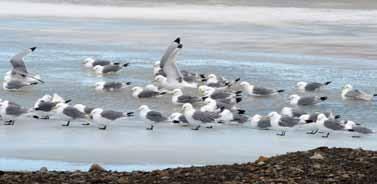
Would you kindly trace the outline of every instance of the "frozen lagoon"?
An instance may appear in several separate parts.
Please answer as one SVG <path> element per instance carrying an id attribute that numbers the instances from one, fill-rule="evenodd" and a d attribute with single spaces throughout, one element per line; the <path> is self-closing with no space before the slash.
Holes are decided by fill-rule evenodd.
<path id="1" fill-rule="evenodd" d="M 105 18 L 90 17 L 91 7 L 82 12 L 85 16 L 72 17 L 63 15 L 38 14 L 33 11 L 19 11 L 14 16 L 0 15 L 0 32 L 2 36 L 0 47 L 0 73 L 5 73 L 10 67 L 8 61 L 13 54 L 26 47 L 38 46 L 37 51 L 25 60 L 31 72 L 39 72 L 46 82 L 42 87 L 23 92 L 12 93 L 0 90 L 1 98 L 15 101 L 30 108 L 34 101 L 45 93 L 57 93 L 78 103 L 118 110 L 136 110 L 140 104 L 145 103 L 167 114 L 180 109 L 170 104 L 169 96 L 159 99 L 138 101 L 132 98 L 128 90 L 122 93 L 96 93 L 93 86 L 96 81 L 106 80 L 131 81 L 135 85 L 145 85 L 152 79 L 151 70 L 152 64 L 157 61 L 171 40 L 178 36 L 182 37 L 184 48 L 178 59 L 179 66 L 184 69 L 206 73 L 226 73 L 228 78 L 240 77 L 244 80 L 269 86 L 275 86 L 286 89 L 286 94 L 269 99 L 259 99 L 247 98 L 240 104 L 251 115 L 258 113 L 264 114 L 287 105 L 286 101 L 289 94 L 295 93 L 294 84 L 299 81 L 334 81 L 321 95 L 328 95 L 330 100 L 318 106 L 307 108 L 308 111 L 332 110 L 343 117 L 363 123 L 376 130 L 376 102 L 345 102 L 340 99 L 340 88 L 347 82 L 367 91 L 375 92 L 377 84 L 376 39 L 375 29 L 377 25 L 375 18 L 376 10 L 354 10 L 310 8 L 238 7 L 211 9 L 208 19 L 190 15 L 195 12 L 177 6 L 174 13 L 185 12 L 173 20 L 165 17 L 133 17 L 128 14 L 117 17 L 109 13 L 111 9 L 103 12 Z M 0 126 L 0 145 L 1 169 L 12 170 L 24 169 L 30 170 L 44 166 L 59 169 L 80 169 L 90 163 L 101 163 L 118 170 L 132 170 L 128 166 L 138 169 L 178 166 L 231 163 L 252 161 L 261 155 L 271 155 L 323 146 L 359 147 L 376 150 L 376 135 L 355 139 L 343 134 L 333 135 L 328 139 L 306 135 L 304 131 L 288 132 L 286 137 L 277 137 L 274 132 L 255 130 L 243 127 L 216 127 L 212 129 L 203 129 L 197 132 L 185 128 L 166 125 L 158 126 L 154 132 L 146 131 L 138 118 L 133 118 L 128 121 L 116 123 L 108 131 L 101 131 L 93 127 L 74 126 L 67 128 L 60 126 L 64 122 L 37 120 L 19 120 L 14 127 Z M 98 77 L 80 67 L 80 61 L 89 56 L 130 62 L 131 66 L 119 75 L 103 78 Z M 230 12 L 239 12 L 240 21 L 235 17 L 223 21 L 214 15 L 226 15 Z M 279 19 L 268 18 L 271 14 L 275 16 L 284 15 Z M 262 12 L 258 18 L 249 12 Z M 118 11 L 127 13 L 127 7 Z M 52 6 L 63 8 L 62 4 Z M 77 5 L 68 8 L 82 8 Z M 316 15 L 330 15 L 323 18 Z M 7 11 L 12 12 L 11 5 Z M 204 5 L 202 9 L 209 8 Z"/>

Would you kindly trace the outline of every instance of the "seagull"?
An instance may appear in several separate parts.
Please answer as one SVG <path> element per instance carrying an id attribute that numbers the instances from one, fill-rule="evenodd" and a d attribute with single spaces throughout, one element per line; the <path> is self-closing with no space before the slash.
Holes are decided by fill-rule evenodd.
<path id="1" fill-rule="evenodd" d="M 176 112 L 174 113 L 173 113 L 168 117 L 168 121 L 169 121 L 175 124 L 180 124 L 186 126 L 189 124 L 189 123 L 186 118 L 182 113 Z"/>
<path id="2" fill-rule="evenodd" d="M 246 116 L 238 113 L 238 111 L 233 111 L 226 109 L 224 109 L 219 115 L 220 117 L 216 119 L 219 122 L 227 124 L 242 124 L 248 121 L 249 119 L 250 118 Z"/>
<path id="3" fill-rule="evenodd" d="M 183 80 L 181 82 L 172 80 L 173 81 L 168 81 L 168 78 L 161 75 L 159 75 L 154 78 L 153 82 L 157 83 L 158 86 L 162 88 L 171 90 L 185 88 L 197 88 L 198 84 L 195 82 L 190 83 Z"/>
<path id="4" fill-rule="evenodd" d="M 96 74 L 100 75 L 107 74 L 111 74 L 121 72 L 119 71 L 123 70 L 121 69 L 126 67 L 129 66 L 129 63 L 122 64 L 118 63 L 114 63 L 113 65 L 106 65 L 102 66 L 100 65 L 96 65 L 93 69 L 96 73 Z"/>
<path id="5" fill-rule="evenodd" d="M 199 97 L 187 95 L 184 95 L 181 89 L 175 89 L 173 90 L 172 103 L 177 105 L 181 105 L 185 103 L 196 104 L 194 103 L 202 102 L 202 99 Z"/>
<path id="6" fill-rule="evenodd" d="M 279 134 L 276 134 L 280 136 L 285 136 L 287 130 L 294 127 L 295 126 L 299 124 L 299 119 L 297 118 L 292 118 L 288 116 L 283 116 L 276 112 L 271 112 L 268 116 L 270 117 L 271 125 L 273 129 L 279 130 L 283 131 Z"/>
<path id="7" fill-rule="evenodd" d="M 0 114 L 2 118 L 2 119 L 5 123 L 5 125 L 13 125 L 15 124 L 15 120 L 19 118 L 19 117 L 28 113 L 29 113 L 29 110 L 20 106 L 21 105 L 16 104 L 16 103 L 5 100 L 0 102 Z"/>
<path id="8" fill-rule="evenodd" d="M 24 80 L 12 79 L 8 81 L 4 81 L 3 85 L 3 89 L 7 91 L 15 91 L 20 90 L 20 89 L 25 87 L 32 86 L 39 84 L 38 82 L 29 82 Z"/>
<path id="9" fill-rule="evenodd" d="M 121 112 L 110 110 L 105 110 L 101 108 L 95 108 L 97 109 L 93 109 L 90 114 L 91 119 L 96 123 L 103 125 L 104 126 L 98 129 L 102 130 L 106 130 L 107 127 L 111 122 L 132 116 L 133 116 L 134 113 L 132 112 Z"/>
<path id="10" fill-rule="evenodd" d="M 61 118 L 62 120 L 67 121 L 67 123 L 62 125 L 63 126 L 69 126 L 71 121 L 77 120 L 86 122 L 86 123 L 82 125 L 88 125 L 90 124 L 89 119 L 90 119 L 89 116 L 84 113 L 80 111 L 76 108 L 65 103 L 57 103 L 59 104 L 55 105 L 54 110 L 56 112 L 57 116 Z"/>
<path id="11" fill-rule="evenodd" d="M 271 96 L 284 92 L 284 90 L 280 89 L 280 90 L 268 88 L 262 87 L 258 87 L 250 84 L 250 83 L 243 81 L 245 82 L 241 82 L 240 85 L 249 95 L 262 97 Z"/>
<path id="12" fill-rule="evenodd" d="M 183 71 L 180 71 L 182 75 L 184 81 L 188 82 L 189 83 L 197 82 L 199 80 L 197 79 L 201 77 L 201 74 L 199 74 L 191 72 L 185 70 L 181 70 Z M 154 76 L 156 76 L 160 75 L 166 77 L 167 77 L 166 73 L 162 70 L 160 63 L 160 61 L 157 61 L 153 66 L 153 72 Z"/>
<path id="13" fill-rule="evenodd" d="M 203 82 L 205 81 L 207 86 L 220 89 L 225 89 L 230 87 L 234 84 L 238 82 L 241 79 L 239 78 L 238 78 L 232 82 L 230 82 L 222 78 L 219 78 L 219 80 L 215 74 L 209 74 L 207 78 L 202 80 Z"/>
<path id="14" fill-rule="evenodd" d="M 208 97 L 202 97 L 205 99 L 204 102 L 204 107 L 203 105 L 200 109 L 200 111 L 205 112 L 218 112 L 222 110 L 220 109 L 237 110 L 241 113 L 243 112 L 243 110 L 239 109 L 235 106 L 237 104 L 227 99 L 223 99 L 215 100 Z M 236 101 L 237 103 L 243 99 L 240 98 L 236 98 Z"/>
<path id="15" fill-rule="evenodd" d="M 183 81 L 183 77 L 181 73 L 176 64 L 176 57 L 179 52 L 182 49 L 183 45 L 179 42 L 181 41 L 179 37 L 178 37 L 171 43 L 162 57 L 160 61 L 160 67 L 165 74 L 166 74 L 167 82 L 169 83 L 173 82 L 177 82 L 179 83 Z"/>
<path id="16" fill-rule="evenodd" d="M 363 91 L 357 89 L 353 89 L 352 85 L 348 84 L 342 88 L 342 92 L 341 93 L 342 99 L 347 100 L 357 100 L 370 101 L 374 98 L 373 97 L 377 96 L 377 94 L 369 94 Z"/>
<path id="17" fill-rule="evenodd" d="M 332 119 L 328 119 L 325 114 L 319 114 L 317 119 L 316 124 L 317 125 L 319 130 L 326 132 L 328 133 L 324 136 L 321 137 L 325 138 L 328 138 L 330 134 L 330 131 L 344 131 L 344 125 L 343 125 L 337 120 Z"/>
<path id="18" fill-rule="evenodd" d="M 297 89 L 302 92 L 317 92 L 324 88 L 326 86 L 332 83 L 330 82 L 332 81 L 328 81 L 324 83 L 314 82 L 305 82 L 301 81 L 296 84 Z"/>
<path id="19" fill-rule="evenodd" d="M 300 109 L 296 108 L 287 107 L 283 107 L 281 111 L 281 114 L 286 116 L 298 118 L 303 115 L 309 114 L 304 111 Z"/>
<path id="20" fill-rule="evenodd" d="M 93 68 L 98 65 L 100 66 L 111 65 L 116 65 L 116 63 L 114 63 L 108 60 L 98 59 L 94 59 L 90 57 L 86 58 L 83 62 L 83 63 L 86 68 Z"/>
<path id="21" fill-rule="evenodd" d="M 345 130 L 356 133 L 357 134 L 359 134 L 351 137 L 358 138 L 360 137 L 360 135 L 372 134 L 376 132 L 366 127 L 361 126 L 361 125 L 354 122 L 354 121 L 347 120 L 344 122 L 344 126 Z"/>
<path id="22" fill-rule="evenodd" d="M 132 91 L 132 96 L 138 99 L 142 98 L 146 98 L 159 97 L 166 94 L 166 92 L 160 92 L 153 90 L 148 89 L 144 89 L 141 87 L 136 86 L 131 89 Z"/>
<path id="23" fill-rule="evenodd" d="M 195 127 L 191 129 L 194 130 L 199 130 L 202 124 L 209 124 L 209 126 L 207 126 L 207 128 L 211 128 L 212 127 L 211 124 L 215 123 L 215 120 L 219 118 L 220 116 L 216 113 L 207 112 L 203 112 L 195 110 L 191 104 L 187 103 L 184 103 L 182 107 L 182 111 L 184 115 L 190 124 L 194 126 Z"/>
<path id="24" fill-rule="evenodd" d="M 7 72 L 4 78 L 5 81 L 9 81 L 13 80 L 20 81 L 27 83 L 43 83 L 45 82 L 41 80 L 39 75 L 29 73 L 24 62 L 23 58 L 33 52 L 36 48 L 37 47 L 31 47 L 33 48 L 26 49 L 17 54 L 11 58 L 10 62 L 13 68 L 12 70 Z"/>
<path id="25" fill-rule="evenodd" d="M 305 106 L 314 105 L 324 101 L 328 99 L 328 97 L 324 96 L 321 97 L 317 96 L 306 96 L 302 97 L 296 94 L 294 94 L 289 96 L 289 103 L 292 105 Z"/>
<path id="26" fill-rule="evenodd" d="M 266 130 L 270 129 L 272 125 L 271 126 L 271 121 L 270 117 L 266 116 L 262 116 L 258 114 L 255 115 L 250 119 L 251 127 L 259 129 Z"/>
<path id="27" fill-rule="evenodd" d="M 153 130 L 155 122 L 156 123 L 160 123 L 166 121 L 167 119 L 166 117 L 162 115 L 162 113 L 155 111 L 151 110 L 147 105 L 142 105 L 139 107 L 139 111 L 140 111 L 139 115 L 144 121 L 147 125 L 148 125 L 146 129 L 149 130 Z"/>
<path id="28" fill-rule="evenodd" d="M 57 103 L 68 103 L 72 100 L 64 100 L 62 97 L 55 93 L 53 96 L 47 94 L 38 99 L 35 103 L 33 107 L 33 113 L 34 111 L 37 115 L 38 119 L 49 119 L 51 115 L 53 115 L 54 114 L 53 109 L 56 104 L 57 106 Z"/>
<path id="29" fill-rule="evenodd" d="M 242 91 L 231 92 L 227 92 L 223 90 L 217 90 L 214 88 L 202 85 L 197 89 L 199 89 L 199 93 L 206 97 L 209 97 L 216 100 L 221 99 L 226 99 L 237 98 L 241 97 Z"/>
<path id="30" fill-rule="evenodd" d="M 91 113 L 95 108 L 93 107 L 89 107 L 85 105 L 81 104 L 75 104 L 73 107 L 77 109 L 81 112 L 87 114 L 85 115 L 90 115 Z"/>
<path id="31" fill-rule="evenodd" d="M 102 82 L 97 82 L 95 85 L 95 89 L 98 91 L 112 92 L 117 91 L 122 91 L 120 90 L 127 88 L 130 84 L 131 86 L 131 82 L 106 82 L 100 81 Z"/>

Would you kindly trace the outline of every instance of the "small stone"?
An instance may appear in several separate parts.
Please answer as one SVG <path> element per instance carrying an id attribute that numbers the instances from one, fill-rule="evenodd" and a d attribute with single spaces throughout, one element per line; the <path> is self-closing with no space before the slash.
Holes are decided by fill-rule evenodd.
<path id="1" fill-rule="evenodd" d="M 314 163 L 313 168 L 318 169 L 322 168 L 321 167 L 321 165 L 319 164 L 315 164 Z"/>
<path id="2" fill-rule="evenodd" d="M 264 165 L 266 163 L 262 161 L 259 162 L 257 162 L 257 165 Z"/>
<path id="3" fill-rule="evenodd" d="M 310 159 L 314 159 L 323 160 L 324 158 L 320 153 L 316 152 L 315 152 L 313 156 L 310 157 Z"/>
<path id="4" fill-rule="evenodd" d="M 257 163 L 262 161 L 263 162 L 267 161 L 269 158 L 264 156 L 260 156 L 256 161 Z"/>
<path id="5" fill-rule="evenodd" d="M 39 170 L 39 172 L 48 172 L 48 171 L 47 167 L 41 167 Z"/>
<path id="6" fill-rule="evenodd" d="M 92 164 L 89 170 L 87 171 L 92 172 L 105 172 L 106 171 L 103 167 L 98 164 Z"/>

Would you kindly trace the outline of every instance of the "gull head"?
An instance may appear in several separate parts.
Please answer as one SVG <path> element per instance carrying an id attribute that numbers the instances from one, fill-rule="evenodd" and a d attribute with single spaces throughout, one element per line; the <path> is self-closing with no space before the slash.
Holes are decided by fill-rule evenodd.
<path id="1" fill-rule="evenodd" d="M 296 94 L 292 94 L 294 95 L 290 95 L 288 98 L 288 100 L 292 103 L 297 103 L 297 102 L 300 98 L 300 96 Z"/>
<path id="2" fill-rule="evenodd" d="M 173 91 L 173 95 L 177 95 L 178 96 L 183 94 L 182 90 L 180 89 L 174 89 Z"/>
<path id="3" fill-rule="evenodd" d="M 304 90 L 306 85 L 308 84 L 305 82 L 301 82 L 303 81 L 299 82 L 296 84 L 296 87 L 301 90 Z"/>
<path id="4" fill-rule="evenodd" d="M 163 83 L 167 82 L 167 78 L 161 75 L 159 75 L 155 77 L 153 81 L 154 82 Z"/>
<path id="5" fill-rule="evenodd" d="M 268 114 L 268 118 L 269 117 L 272 119 L 277 119 L 281 117 L 281 115 L 279 113 L 275 112 L 271 112 Z"/>
<path id="6" fill-rule="evenodd" d="M 140 111 L 144 111 L 149 110 L 149 107 L 146 105 L 142 105 L 137 109 Z"/>
<path id="7" fill-rule="evenodd" d="M 99 82 L 96 82 L 95 85 L 96 90 L 102 90 L 104 86 L 105 82 L 103 81 Z"/>
<path id="8" fill-rule="evenodd" d="M 93 115 L 94 116 L 100 115 L 103 111 L 104 110 L 100 108 L 96 108 L 92 110 L 90 114 L 90 118 L 93 119 Z"/>
<path id="9" fill-rule="evenodd" d="M 255 87 L 248 82 L 244 81 L 240 83 L 240 86 L 245 89 L 251 88 Z"/>
<path id="10" fill-rule="evenodd" d="M 92 63 L 93 64 L 95 60 L 92 58 L 89 57 L 83 60 L 83 64 L 87 67 L 92 67 Z"/>
<path id="11" fill-rule="evenodd" d="M 344 87 L 343 85 L 342 91 L 351 91 L 353 89 L 352 85 L 348 84 L 347 83 Z"/>
<path id="12" fill-rule="evenodd" d="M 327 120 L 328 119 L 325 114 L 321 113 L 322 114 L 319 114 L 317 118 L 317 122 L 323 122 Z"/>
<path id="13" fill-rule="evenodd" d="M 182 110 L 184 112 L 188 110 L 192 110 L 193 108 L 193 106 L 189 103 L 185 103 L 184 105 L 183 103 Z"/>

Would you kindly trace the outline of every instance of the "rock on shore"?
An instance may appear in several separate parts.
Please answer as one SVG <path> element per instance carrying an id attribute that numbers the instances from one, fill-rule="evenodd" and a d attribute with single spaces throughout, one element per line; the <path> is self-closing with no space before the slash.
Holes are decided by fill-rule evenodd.
<path id="1" fill-rule="evenodd" d="M 207 183 L 214 183 L 212 184 L 225 183 L 229 184 L 238 183 L 304 183 L 308 184 L 337 183 L 377 183 L 377 176 L 374 171 L 377 171 L 377 152 L 358 149 L 320 147 L 313 150 L 289 153 L 282 155 L 268 158 L 263 156 L 253 163 L 184 168 L 168 169 L 149 172 L 115 172 L 103 171 L 101 166 L 91 172 L 57 172 L 53 171 L 43 172 L 0 172 L 0 183 L 4 184 L 27 183 L 68 183 L 72 184 L 91 183 L 106 183 L 110 184 L 143 183 L 147 184 L 156 183 L 182 184 Z"/>

